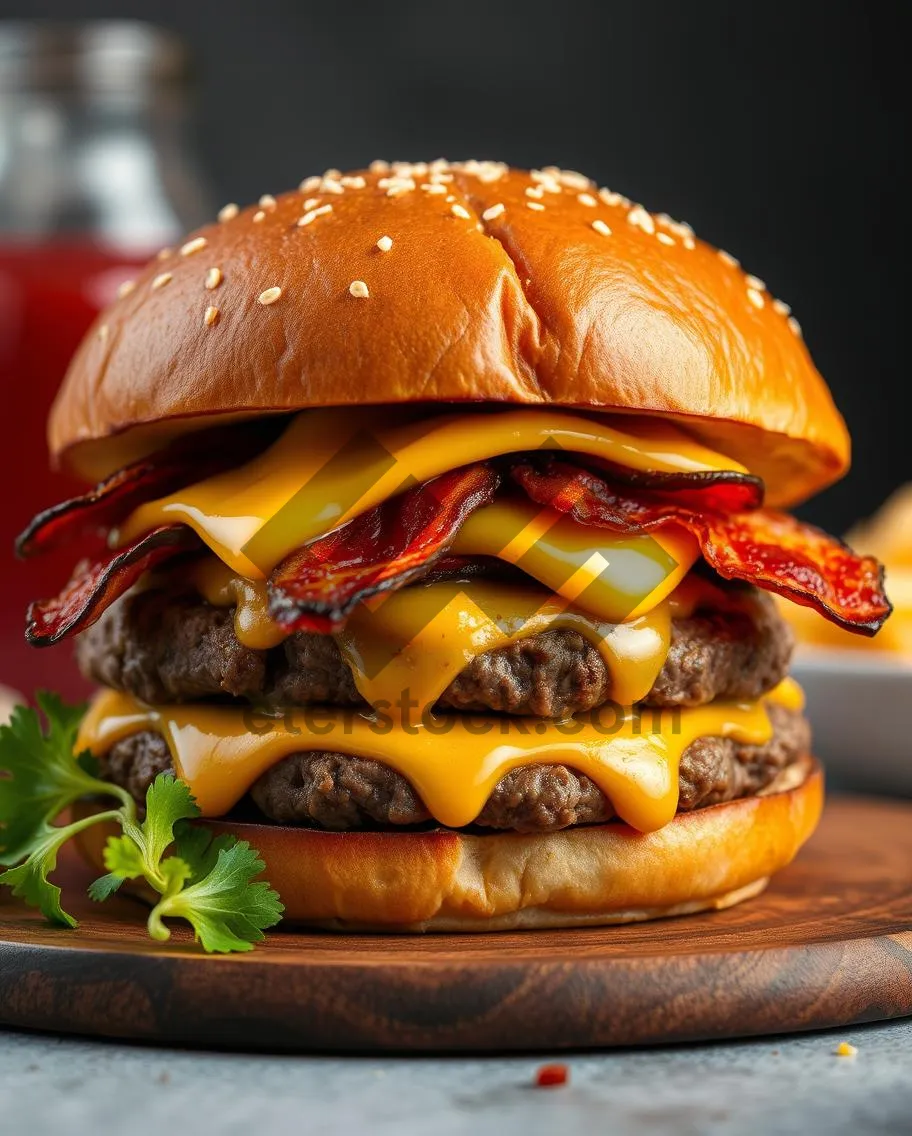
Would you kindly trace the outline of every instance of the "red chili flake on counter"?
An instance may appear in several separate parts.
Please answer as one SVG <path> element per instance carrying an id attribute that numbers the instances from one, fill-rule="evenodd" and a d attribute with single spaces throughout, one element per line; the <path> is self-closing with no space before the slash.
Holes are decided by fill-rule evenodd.
<path id="1" fill-rule="evenodd" d="M 569 1068 L 563 1064 L 548 1064 L 540 1067 L 537 1071 L 535 1077 L 535 1087 L 546 1088 L 565 1086 L 569 1081 Z"/>

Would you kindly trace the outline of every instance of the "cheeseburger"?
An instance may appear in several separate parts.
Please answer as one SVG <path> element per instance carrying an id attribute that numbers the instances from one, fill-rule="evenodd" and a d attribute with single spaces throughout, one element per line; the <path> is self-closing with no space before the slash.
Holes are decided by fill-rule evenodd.
<path id="1" fill-rule="evenodd" d="M 189 786 L 208 827 L 249 839 L 293 921 L 334 928 L 472 930 L 616 923 L 725 907 L 756 895 L 811 836 L 824 794 L 798 687 L 788 676 L 792 640 L 772 593 L 867 636 L 889 615 L 879 564 L 782 511 L 842 476 L 849 464 L 849 435 L 788 308 L 731 256 L 698 240 L 689 227 L 557 167 L 525 172 L 492 162 L 434 162 L 327 172 L 244 210 L 227 205 L 216 222 L 159 255 L 99 318 L 76 354 L 52 411 L 48 436 L 55 461 L 96 488 L 39 516 L 19 540 L 22 556 L 68 544 L 76 570 L 60 595 L 31 605 L 26 636 L 38 648 L 72 639 L 81 672 L 100 686 L 77 741 L 139 802 L 158 773 L 171 771 Z"/>

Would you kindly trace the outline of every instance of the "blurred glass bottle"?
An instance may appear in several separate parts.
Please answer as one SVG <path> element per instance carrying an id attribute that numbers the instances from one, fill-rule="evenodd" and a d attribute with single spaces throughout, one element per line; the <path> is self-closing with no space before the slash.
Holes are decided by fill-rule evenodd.
<path id="1" fill-rule="evenodd" d="M 60 474 L 49 472 L 45 441 L 46 415 L 73 351 L 99 309 L 113 299 L 119 285 L 159 248 L 211 216 L 212 203 L 199 173 L 187 132 L 188 60 L 182 44 L 169 33 L 139 23 L 103 22 L 69 25 L 0 22 L 0 432 L 0 678 L 26 693 L 43 684 L 71 694 L 83 691 L 66 646 L 45 651 L 27 648 L 23 640 L 24 614 L 29 600 L 56 593 L 72 568 L 73 551 L 23 564 L 12 559 L 13 539 L 34 513 L 80 488 Z"/>

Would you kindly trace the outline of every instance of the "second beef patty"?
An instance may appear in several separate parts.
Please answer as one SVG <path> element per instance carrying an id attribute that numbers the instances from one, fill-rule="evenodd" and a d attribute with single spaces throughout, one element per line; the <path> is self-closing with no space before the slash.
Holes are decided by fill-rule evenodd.
<path id="1" fill-rule="evenodd" d="M 268 651 L 248 649 L 238 641 L 233 627 L 234 609 L 213 607 L 196 596 L 155 590 L 126 595 L 77 640 L 77 660 L 87 678 L 154 704 L 230 697 L 278 708 L 318 704 L 354 706 L 363 705 L 350 670 L 332 637 L 308 633 L 293 634 L 281 645 Z M 664 667 L 644 701 L 648 706 L 694 706 L 719 698 L 751 700 L 772 689 L 786 674 L 792 650 L 792 635 L 767 594 L 741 587 L 737 604 L 720 611 L 702 610 L 673 622 L 671 646 Z M 474 658 L 446 689 L 437 704 L 441 709 L 475 710 L 555 718 L 591 710 L 611 699 L 611 677 L 599 651 L 575 631 L 555 630 L 534 635 Z"/>

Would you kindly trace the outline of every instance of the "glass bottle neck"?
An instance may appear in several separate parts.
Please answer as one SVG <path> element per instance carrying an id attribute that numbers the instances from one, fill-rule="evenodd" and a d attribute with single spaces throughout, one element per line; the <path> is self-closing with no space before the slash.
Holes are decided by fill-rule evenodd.
<path id="1" fill-rule="evenodd" d="M 211 208 L 192 157 L 181 107 L 168 97 L 76 97 L 63 91 L 6 91 L 0 103 L 0 233 L 28 243 L 52 238 L 85 237 L 120 249 L 151 249 L 198 225 L 210 215 Z"/>

